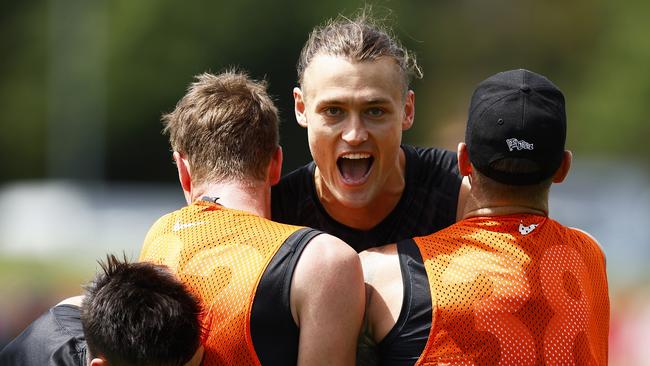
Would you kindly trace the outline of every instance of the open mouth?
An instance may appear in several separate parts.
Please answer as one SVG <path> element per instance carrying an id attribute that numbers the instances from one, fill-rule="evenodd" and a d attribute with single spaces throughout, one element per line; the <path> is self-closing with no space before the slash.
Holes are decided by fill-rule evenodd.
<path id="1" fill-rule="evenodd" d="M 364 183 L 371 169 L 374 159 L 369 153 L 349 153 L 339 157 L 337 160 L 337 165 L 344 182 L 348 184 L 360 184 Z"/>

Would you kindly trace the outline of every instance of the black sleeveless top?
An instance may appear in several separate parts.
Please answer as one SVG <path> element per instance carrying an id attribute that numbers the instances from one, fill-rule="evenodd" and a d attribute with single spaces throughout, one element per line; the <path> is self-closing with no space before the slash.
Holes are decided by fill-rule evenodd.
<path id="1" fill-rule="evenodd" d="M 434 148 L 423 148 L 401 145 L 406 157 L 405 172 L 405 188 L 397 205 L 389 215 L 375 227 L 367 231 L 350 228 L 336 221 L 328 215 L 319 200 L 316 191 L 314 181 L 315 164 L 312 162 L 286 175 L 272 190 L 272 220 L 284 223 L 312 227 L 338 237 L 349 244 L 358 252 L 411 237 L 427 235 L 453 224 L 456 220 L 456 213 L 459 190 L 462 179 L 458 172 L 456 155 L 450 151 Z"/>
<path id="2" fill-rule="evenodd" d="M 315 237 L 323 232 L 305 228 L 297 231 L 289 236 L 271 260 L 264 273 L 257 288 L 251 311 L 251 336 L 256 353 L 262 365 L 293 365 L 297 363 L 299 339 L 299 329 L 292 318 L 290 303 L 290 287 L 295 268 L 304 248 Z"/>
<path id="3" fill-rule="evenodd" d="M 413 365 L 418 359 L 426 346 L 432 322 L 432 302 L 428 278 L 419 249 L 413 240 L 407 239 L 397 243 L 397 248 L 404 289 L 403 296 L 403 301 L 399 316 L 394 326 L 377 346 L 377 354 L 380 365 L 400 366 Z"/>

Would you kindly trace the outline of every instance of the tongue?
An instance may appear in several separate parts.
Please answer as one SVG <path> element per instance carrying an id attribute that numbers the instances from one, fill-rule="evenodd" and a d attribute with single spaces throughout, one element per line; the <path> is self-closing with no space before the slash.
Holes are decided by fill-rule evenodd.
<path id="1" fill-rule="evenodd" d="M 350 181 L 358 181 L 362 180 L 368 171 L 370 167 L 371 159 L 367 158 L 363 159 L 350 159 L 340 158 L 339 161 L 339 167 L 341 174 L 345 180 Z"/>

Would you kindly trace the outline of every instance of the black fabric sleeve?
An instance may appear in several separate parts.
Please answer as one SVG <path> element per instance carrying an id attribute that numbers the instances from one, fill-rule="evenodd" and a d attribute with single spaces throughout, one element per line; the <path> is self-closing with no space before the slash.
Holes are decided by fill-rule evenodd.
<path id="1" fill-rule="evenodd" d="M 60 305 L 50 309 L 38 318 L 0 352 L 0 365 L 53 365 L 86 366 L 86 344 L 81 323 L 79 307 L 71 305 Z"/>

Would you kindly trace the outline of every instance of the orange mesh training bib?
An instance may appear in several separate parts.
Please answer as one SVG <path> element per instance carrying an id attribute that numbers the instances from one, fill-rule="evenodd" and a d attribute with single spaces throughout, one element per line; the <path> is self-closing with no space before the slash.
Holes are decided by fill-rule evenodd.
<path id="1" fill-rule="evenodd" d="M 528 215 L 518 215 L 495 218 L 476 218 L 465 220 L 430 236 L 414 239 L 422 254 L 431 290 L 433 316 L 431 329 L 426 346 L 418 361 L 418 365 L 607 365 L 608 347 L 609 305 L 604 256 L 597 244 L 587 234 L 565 227 L 547 217 Z"/>
<path id="2" fill-rule="evenodd" d="M 166 215 L 157 221 L 146 236 L 139 260 L 168 265 L 192 291 L 200 297 L 206 312 L 202 323 L 208 332 L 204 341 L 205 351 L 203 365 L 260 365 L 252 343 L 250 332 L 250 314 L 257 286 L 269 262 L 287 238 L 300 227 L 279 224 L 245 212 L 227 209 L 215 204 L 203 201 L 198 201 L 191 205 Z"/>

